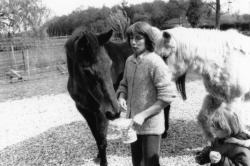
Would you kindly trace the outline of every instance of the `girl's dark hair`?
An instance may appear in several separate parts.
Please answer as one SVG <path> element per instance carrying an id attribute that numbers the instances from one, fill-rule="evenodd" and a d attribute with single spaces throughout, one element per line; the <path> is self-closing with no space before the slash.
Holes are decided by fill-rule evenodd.
<path id="1" fill-rule="evenodd" d="M 138 22 L 137 22 L 133 24 L 128 28 L 126 32 L 127 40 L 130 46 L 130 42 L 131 36 L 134 36 L 134 34 L 138 34 L 142 35 L 145 39 L 145 46 L 148 51 L 153 52 L 155 47 L 155 44 L 153 34 L 152 27 L 149 23 L 140 21 Z"/>
<path id="2" fill-rule="evenodd" d="M 231 110 L 229 110 L 229 108 L 222 108 L 215 110 L 215 112 L 211 115 L 209 120 L 212 127 L 216 129 L 226 131 L 228 135 L 228 136 L 232 136 L 236 135 L 242 131 L 242 128 L 239 120 L 237 115 Z"/>

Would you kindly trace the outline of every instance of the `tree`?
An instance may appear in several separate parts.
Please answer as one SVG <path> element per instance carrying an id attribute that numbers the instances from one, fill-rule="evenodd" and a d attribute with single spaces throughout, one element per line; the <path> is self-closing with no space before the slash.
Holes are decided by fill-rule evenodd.
<path id="1" fill-rule="evenodd" d="M 125 11 L 127 15 L 130 20 L 131 24 L 135 23 L 133 22 L 135 13 L 134 6 L 135 5 L 132 5 L 128 6 L 128 3 L 124 0 L 122 3 L 122 7 L 124 11 Z"/>
<path id="2" fill-rule="evenodd" d="M 0 0 L 0 28 L 2 33 L 5 32 L 11 28 L 9 27 L 14 27 L 14 13 L 11 9 L 10 11 L 10 4 L 5 0 Z"/>
<path id="3" fill-rule="evenodd" d="M 10 32 L 15 33 L 23 31 L 33 31 L 35 36 L 39 34 L 39 29 L 49 15 L 49 11 L 46 7 L 42 5 L 42 1 L 40 0 L 0 0 L 0 12 L 2 16 L 3 14 L 2 18 L 0 15 L 0 25 L 3 30 L 6 31 Z"/>
<path id="4" fill-rule="evenodd" d="M 126 31 L 130 24 L 130 18 L 128 17 L 126 12 L 123 6 L 127 5 L 126 4 L 122 4 L 122 6 L 117 6 L 112 9 L 109 16 L 109 21 L 112 28 L 116 33 L 116 34 L 121 40 L 125 40 L 125 35 Z"/>
<path id="5" fill-rule="evenodd" d="M 200 19 L 202 15 L 202 12 L 203 4 L 201 0 L 190 0 L 189 7 L 188 7 L 186 15 L 188 20 L 192 27 L 197 27 L 197 26 L 199 23 Z"/>
<path id="6" fill-rule="evenodd" d="M 168 4 L 167 5 L 167 6 L 166 10 L 168 11 L 167 14 L 168 19 L 178 18 L 183 16 L 186 15 L 187 10 L 189 5 L 189 1 L 183 0 L 170 0 Z"/>
<path id="7" fill-rule="evenodd" d="M 220 21 L 221 15 L 224 13 L 221 13 L 221 5 L 220 0 L 215 0 L 217 1 L 213 1 L 206 3 L 207 6 L 215 11 L 215 28 L 220 29 Z"/>
<path id="8" fill-rule="evenodd" d="M 164 24 L 167 18 L 167 13 L 166 6 L 167 8 L 167 3 L 164 3 L 166 2 L 159 0 L 157 0 L 151 3 L 146 3 L 142 4 L 145 12 L 148 13 L 146 14 L 151 16 L 151 17 L 150 21 L 152 25 L 157 27 L 161 29 Z"/>

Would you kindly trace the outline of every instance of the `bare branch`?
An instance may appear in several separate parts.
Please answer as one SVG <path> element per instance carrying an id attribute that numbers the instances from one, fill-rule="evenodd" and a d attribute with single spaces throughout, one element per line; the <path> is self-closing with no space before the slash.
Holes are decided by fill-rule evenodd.
<path id="1" fill-rule="evenodd" d="M 110 13 L 109 17 L 109 21 L 111 26 L 113 30 L 117 32 L 117 33 L 121 35 L 121 40 L 124 40 L 125 38 L 125 33 L 127 29 L 130 24 L 130 20 L 128 16 L 127 15 L 126 11 L 121 7 L 116 7 L 118 8 L 114 8 L 116 9 Z"/>
<path id="2" fill-rule="evenodd" d="M 35 32 L 36 32 L 45 20 L 45 17 L 47 17 L 47 13 L 48 9 L 42 5 L 41 0 L 28 0 L 24 1 L 20 0 L 16 0 L 14 1 L 2 1 L 5 3 L 1 3 L 0 8 L 0 22 L 7 22 L 8 26 L 6 24 L 2 24 L 4 27 L 5 25 L 8 30 L 10 29 L 7 27 L 12 27 L 11 31 L 15 33 L 18 30 L 25 30 L 31 29 Z"/>
<path id="3" fill-rule="evenodd" d="M 205 3 L 205 5 L 206 5 L 214 10 L 216 10 L 216 3 L 215 2 L 211 2 L 209 3 Z"/>

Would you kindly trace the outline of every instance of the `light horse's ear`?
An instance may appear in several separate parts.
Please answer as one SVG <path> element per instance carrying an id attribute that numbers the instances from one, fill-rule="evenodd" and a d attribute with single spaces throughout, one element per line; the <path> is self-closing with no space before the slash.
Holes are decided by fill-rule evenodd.
<path id="1" fill-rule="evenodd" d="M 167 45 L 170 43 L 171 35 L 167 32 L 163 32 L 163 36 L 164 44 L 168 44 Z"/>
<path id="2" fill-rule="evenodd" d="M 97 36 L 98 40 L 98 43 L 101 45 L 106 44 L 104 43 L 108 42 L 111 37 L 113 33 L 113 32 L 112 28 L 111 30 L 107 31 L 109 32 L 103 33 Z"/>

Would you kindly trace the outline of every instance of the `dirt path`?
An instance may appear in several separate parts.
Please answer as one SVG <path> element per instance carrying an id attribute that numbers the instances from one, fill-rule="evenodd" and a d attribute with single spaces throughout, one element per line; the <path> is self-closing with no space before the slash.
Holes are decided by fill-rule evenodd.
<path id="1" fill-rule="evenodd" d="M 84 120 L 75 108 L 74 104 L 68 94 L 64 93 L 65 94 L 51 95 L 39 96 L 17 100 L 11 100 L 0 103 L 0 118 L 1 116 L 0 125 L 0 150 L 8 146 L 35 136 L 42 133 L 50 128 L 75 121 Z"/>
<path id="2" fill-rule="evenodd" d="M 35 136 L 44 132 L 50 128 L 80 120 L 86 121 L 83 118 L 76 109 L 74 103 L 68 94 L 69 93 L 60 93 L 62 94 L 51 95 L 47 95 L 28 97 L 22 99 L 16 100 L 8 100 L 0 103 L 0 118 L 1 116 L 0 125 L 0 150 L 6 147 Z M 180 99 L 172 104 L 172 111 L 171 116 L 173 119 L 177 119 L 182 118 L 186 120 L 194 120 L 197 112 L 195 108 L 200 107 L 202 97 L 194 100 L 188 100 L 184 102 Z M 197 87 L 196 85 L 200 84 L 199 80 L 198 82 L 193 82 L 187 87 L 187 91 L 192 92 L 194 91 L 193 88 L 189 89 L 191 87 Z M 199 95 L 204 97 L 204 90 L 202 87 Z M 187 97 L 193 97 L 192 95 Z"/>

